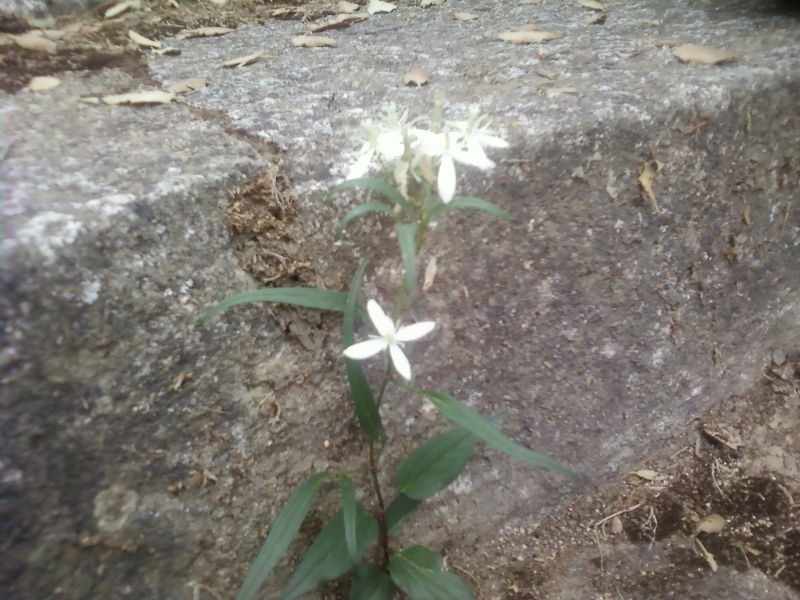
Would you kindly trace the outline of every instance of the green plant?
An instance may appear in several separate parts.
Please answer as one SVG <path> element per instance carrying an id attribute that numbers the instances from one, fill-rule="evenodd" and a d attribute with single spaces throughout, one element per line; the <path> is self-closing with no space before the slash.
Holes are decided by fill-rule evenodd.
<path id="1" fill-rule="evenodd" d="M 413 600 L 460 600 L 474 597 L 465 580 L 444 569 L 441 555 L 418 545 L 395 551 L 390 541 L 405 519 L 425 500 L 451 484 L 463 470 L 480 441 L 516 459 L 575 479 L 576 473 L 510 440 L 493 425 L 497 418 L 486 418 L 447 393 L 412 386 L 411 367 L 402 346 L 430 334 L 436 326 L 432 320 L 401 327 L 390 318 L 373 298 L 363 307 L 357 299 L 367 260 L 361 260 L 347 292 L 302 288 L 273 288 L 241 293 L 224 300 L 204 314 L 204 320 L 238 304 L 250 302 L 277 302 L 341 312 L 345 368 L 356 416 L 368 442 L 367 466 L 375 503 L 371 511 L 356 501 L 353 483 L 347 474 L 316 473 L 299 485 L 274 523 L 237 596 L 237 600 L 252 600 L 298 531 L 322 483 L 337 478 L 340 490 L 340 510 L 317 535 L 281 596 L 281 600 L 294 600 L 323 583 L 351 572 L 351 600 L 389 600 L 401 592 Z M 414 127 L 391 106 L 377 123 L 367 122 L 368 141 L 363 146 L 347 181 L 333 188 L 332 193 L 359 187 L 378 197 L 351 209 L 342 219 L 342 225 L 371 212 L 393 220 L 405 276 L 394 303 L 394 314 L 399 317 L 408 305 L 417 305 L 417 256 L 432 221 L 445 210 L 476 209 L 508 221 L 511 217 L 497 206 L 477 197 L 456 196 L 456 163 L 488 170 L 493 166 L 483 147 L 504 147 L 507 143 L 489 133 L 487 124 L 475 110 L 466 121 L 444 121 L 440 108 L 435 111 L 428 130 Z M 455 428 L 435 436 L 414 451 L 396 469 L 394 497 L 390 502 L 380 484 L 380 451 L 389 440 L 379 412 L 388 392 L 396 390 L 426 397 Z M 359 362 L 376 355 L 384 356 L 383 375 L 378 391 L 374 393 Z M 363 341 L 355 342 L 355 322 L 367 318 L 378 333 Z M 383 178 L 364 176 L 376 160 L 382 166 Z M 363 562 L 369 550 L 377 545 L 376 555 Z"/>

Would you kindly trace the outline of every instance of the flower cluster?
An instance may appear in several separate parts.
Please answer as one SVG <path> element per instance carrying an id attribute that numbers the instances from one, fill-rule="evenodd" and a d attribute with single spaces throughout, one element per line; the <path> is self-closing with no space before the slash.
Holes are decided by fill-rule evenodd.
<path id="1" fill-rule="evenodd" d="M 385 168 L 391 171 L 400 192 L 408 198 L 409 176 L 417 181 L 426 180 L 431 183 L 436 182 L 438 194 L 443 203 L 451 202 L 456 190 L 456 163 L 485 170 L 491 169 L 494 165 L 483 148 L 507 148 L 507 142 L 489 132 L 489 122 L 480 115 L 479 109 L 473 107 L 467 121 L 446 121 L 440 124 L 434 123 L 430 130 L 413 126 L 407 119 L 407 113 L 399 114 L 395 106 L 389 105 L 381 119 L 375 122 L 367 121 L 365 125 L 368 137 L 348 174 L 348 180 L 365 176 L 376 160 Z M 438 173 L 434 176 L 433 169 L 438 163 Z"/>

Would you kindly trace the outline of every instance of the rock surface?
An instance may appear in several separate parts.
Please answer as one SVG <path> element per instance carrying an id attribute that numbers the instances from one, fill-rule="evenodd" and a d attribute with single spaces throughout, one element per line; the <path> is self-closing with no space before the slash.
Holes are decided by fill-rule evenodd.
<path id="1" fill-rule="evenodd" d="M 306 26 L 278 21 L 213 39 L 170 40 L 183 54 L 150 58 L 151 73 L 163 85 L 203 76 L 210 84 L 180 105 L 120 107 L 79 103 L 78 97 L 154 86 L 117 71 L 65 74 L 62 86 L 43 96 L 22 91 L 2 104 L 8 130 L 3 163 L 5 286 L 6 377 L 3 518 L 10 542 L 6 587 L 20 598 L 183 598 L 190 591 L 231 596 L 291 486 L 315 469 L 356 467 L 361 453 L 341 381 L 337 319 L 291 309 L 241 308 L 200 329 L 194 322 L 204 308 L 230 292 L 252 288 L 276 254 L 295 264 L 282 281 L 342 289 L 355 255 L 390 233 L 368 220 L 352 229 L 361 246 L 336 245 L 335 219 L 353 197 L 324 202 L 324 193 L 352 160 L 359 123 L 391 100 L 420 115 L 442 96 L 456 118 L 478 103 L 512 144 L 490 176 L 460 178 L 461 191 L 493 200 L 515 215 L 510 229 L 475 214 L 443 219 L 423 252 L 425 266 L 436 257 L 436 273 L 419 312 L 440 322 L 437 339 L 412 353 L 419 383 L 451 391 L 485 413 L 510 409 L 503 428 L 521 442 L 599 479 L 622 472 L 711 405 L 752 385 L 772 347 L 793 348 L 800 336 L 800 209 L 797 205 L 800 150 L 799 24 L 755 3 L 731 3 L 719 8 L 660 2 L 609 2 L 605 24 L 587 24 L 589 12 L 571 2 L 519 7 L 498 1 L 465 0 L 433 11 L 406 7 L 331 34 L 336 48 L 294 49 L 288 39 Z M 483 452 L 453 489 L 436 498 L 411 528 L 417 543 L 479 545 L 507 522 L 534 522 L 573 492 L 561 481 Z M 229 209 L 228 193 L 238 185 L 261 186 L 280 204 L 279 181 L 289 181 L 299 213 L 279 211 L 269 226 L 256 231 Z M 419 402 L 398 397 L 385 416 L 405 445 L 437 425 Z M 741 57 L 730 64 L 703 66 L 678 63 L 668 46 L 688 41 L 725 48 Z M 497 41 L 496 34 L 531 23 L 565 36 L 546 45 L 520 46 Z M 378 256 L 367 279 L 366 292 L 390 299 L 400 274 L 394 262 Z M 246 68 L 220 69 L 220 62 L 263 49 L 265 57 Z M 401 76 L 417 66 L 433 75 L 425 88 L 405 88 Z M 644 196 L 636 177 L 646 163 L 657 169 L 652 198 Z M 456 9 L 478 14 L 472 22 L 455 21 Z M 318 516 L 332 513 L 333 490 Z M 388 465 L 402 457 L 397 447 L 386 455 Z"/>

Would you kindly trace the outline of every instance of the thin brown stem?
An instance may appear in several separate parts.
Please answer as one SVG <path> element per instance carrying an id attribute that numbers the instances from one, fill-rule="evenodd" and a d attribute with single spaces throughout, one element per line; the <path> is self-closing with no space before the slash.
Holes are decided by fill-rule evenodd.
<path id="1" fill-rule="evenodd" d="M 386 508 L 380 485 L 378 474 L 377 458 L 375 452 L 375 441 L 371 439 L 369 443 L 369 451 L 370 469 L 372 480 L 379 506 L 378 516 L 379 532 L 379 541 L 382 551 L 382 565 L 384 569 L 388 569 L 390 550 L 389 552 L 388 531 L 386 516 Z"/>
<path id="2" fill-rule="evenodd" d="M 389 543 L 388 528 L 386 520 L 386 507 L 379 480 L 378 463 L 378 457 L 375 451 L 375 444 L 374 440 L 370 439 L 369 444 L 369 460 L 371 476 L 379 508 L 377 516 L 379 527 L 379 541 L 382 551 L 382 565 L 384 569 L 388 568 L 389 556 Z M 379 393 L 375 403 L 379 409 L 387 388 L 392 379 L 391 374 L 391 363 L 387 363 L 386 369 Z"/>

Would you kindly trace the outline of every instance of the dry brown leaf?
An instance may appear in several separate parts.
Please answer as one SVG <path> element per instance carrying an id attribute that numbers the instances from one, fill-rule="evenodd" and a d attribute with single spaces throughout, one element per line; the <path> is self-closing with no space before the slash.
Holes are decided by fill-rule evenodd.
<path id="1" fill-rule="evenodd" d="M 38 52 L 43 52 L 52 53 L 57 50 L 57 46 L 55 42 L 44 37 L 38 33 L 32 32 L 11 36 L 16 45 L 22 48 Z"/>
<path id="2" fill-rule="evenodd" d="M 425 269 L 424 276 L 423 291 L 428 291 L 432 286 L 435 280 L 438 268 L 437 261 L 437 257 L 433 256 L 427 264 Z"/>
<path id="3" fill-rule="evenodd" d="M 611 533 L 615 535 L 620 534 L 623 530 L 623 523 L 619 516 L 614 516 L 611 520 Z"/>
<path id="4" fill-rule="evenodd" d="M 696 537 L 694 541 L 694 546 L 695 550 L 700 556 L 706 560 L 713 572 L 716 572 L 718 569 L 718 565 L 714 557 Z"/>
<path id="5" fill-rule="evenodd" d="M 672 48 L 673 55 L 681 61 L 686 63 L 695 64 L 712 65 L 729 61 L 734 60 L 736 56 L 726 51 L 717 49 L 711 47 L 693 44 L 685 44 Z"/>
<path id="6" fill-rule="evenodd" d="M 140 46 L 144 47 L 157 49 L 162 47 L 162 42 L 149 39 L 150 38 L 145 37 L 133 30 L 128 30 L 128 37 L 135 43 Z"/>
<path id="7" fill-rule="evenodd" d="M 440 6 L 444 4 L 448 0 L 421 0 L 420 5 L 421 8 L 427 8 L 433 6 Z"/>
<path id="8" fill-rule="evenodd" d="M 337 45 L 335 39 L 329 37 L 312 35 L 299 35 L 291 38 L 292 44 L 297 47 L 315 48 L 316 47 L 333 47 Z"/>
<path id="9" fill-rule="evenodd" d="M 725 519 L 721 516 L 717 514 L 711 514 L 702 519 L 696 526 L 694 534 L 704 533 L 715 534 L 722 531 L 726 523 Z"/>
<path id="10" fill-rule="evenodd" d="M 563 34 L 545 31 L 514 31 L 501 33 L 498 37 L 502 40 L 513 43 L 519 44 L 542 43 L 557 39 L 562 38 Z"/>
<path id="11" fill-rule="evenodd" d="M 593 15 L 586 19 L 586 24 L 602 24 L 606 22 L 607 18 L 607 13 L 599 13 Z"/>
<path id="12" fill-rule="evenodd" d="M 658 170 L 659 166 L 658 162 L 654 160 L 648 160 L 643 163 L 639 171 L 638 180 L 641 192 L 645 199 L 649 201 L 654 212 L 659 214 L 660 208 L 653 190 L 653 186 L 655 174 Z"/>
<path id="13" fill-rule="evenodd" d="M 335 5 L 335 10 L 339 13 L 347 14 L 356 12 L 360 9 L 359 5 L 349 1 L 345 0 L 341 0 Z"/>
<path id="14" fill-rule="evenodd" d="M 102 101 L 106 104 L 113 105 L 123 105 L 128 104 L 132 105 L 145 104 L 163 104 L 171 102 L 175 99 L 175 95 L 169 92 L 160 90 L 144 90 L 144 91 L 115 95 L 110 95 L 102 97 Z"/>
<path id="15" fill-rule="evenodd" d="M 430 79 L 430 74 L 424 69 L 420 68 L 416 68 L 411 70 L 404 75 L 402 80 L 405 85 L 415 85 L 418 87 L 422 86 L 428 83 Z"/>
<path id="16" fill-rule="evenodd" d="M 45 29 L 41 31 L 41 35 L 47 39 L 56 41 L 61 39 L 68 35 L 67 31 L 50 29 Z"/>
<path id="17" fill-rule="evenodd" d="M 654 481 L 661 478 L 661 475 L 657 472 L 652 470 L 646 469 L 642 469 L 630 473 L 642 479 L 649 481 Z"/>
<path id="18" fill-rule="evenodd" d="M 599 11 L 604 11 L 607 9 L 603 3 L 596 0 L 577 0 L 578 4 L 586 8 Z"/>
<path id="19" fill-rule="evenodd" d="M 160 55 L 165 56 L 177 56 L 182 53 L 181 49 L 172 47 L 167 47 L 160 49 L 154 49 L 153 52 Z"/>
<path id="20" fill-rule="evenodd" d="M 294 7 L 284 7 L 278 8 L 270 12 L 270 16 L 274 18 L 278 18 L 295 16 L 301 12 L 301 9 Z"/>
<path id="21" fill-rule="evenodd" d="M 208 85 L 206 79 L 196 77 L 191 78 L 179 81 L 168 87 L 167 91 L 174 94 L 181 94 L 199 90 L 204 88 Z"/>
<path id="22" fill-rule="evenodd" d="M 523 5 L 534 5 L 538 4 L 542 1 L 540 0 L 520 0 L 520 4 Z"/>
<path id="23" fill-rule="evenodd" d="M 332 29 L 343 28 L 355 23 L 363 21 L 369 18 L 365 15 L 347 14 L 340 14 L 332 19 L 322 23 L 311 25 L 309 28 L 312 33 L 318 33 Z"/>
<path id="24" fill-rule="evenodd" d="M 176 39 L 186 39 L 198 37 L 211 37 L 220 36 L 235 31 L 234 29 L 223 27 L 201 27 L 199 28 L 182 30 L 175 35 Z"/>
<path id="25" fill-rule="evenodd" d="M 55 88 L 60 85 L 61 82 L 58 78 L 49 76 L 38 76 L 33 78 L 32 78 L 27 87 L 31 92 L 38 92 L 47 91 Z"/>
<path id="26" fill-rule="evenodd" d="M 466 12 L 457 12 L 453 15 L 456 20 L 461 21 L 469 21 L 474 20 L 478 18 L 478 16 L 472 13 Z"/>
<path id="27" fill-rule="evenodd" d="M 234 58 L 223 62 L 219 65 L 224 68 L 239 68 L 255 62 L 264 55 L 263 50 L 250 54 Z"/>
<path id="28" fill-rule="evenodd" d="M 367 6 L 367 12 L 371 15 L 381 13 L 390 13 L 394 11 L 397 7 L 395 4 L 381 0 L 370 0 Z"/>
<path id="29" fill-rule="evenodd" d="M 104 19 L 111 19 L 124 13 L 133 8 L 140 8 L 141 4 L 140 0 L 125 0 L 110 7 L 103 14 Z"/>
<path id="30" fill-rule="evenodd" d="M 708 425 L 704 425 L 702 430 L 704 434 L 711 438 L 715 441 L 728 447 L 733 450 L 738 450 L 743 444 L 741 436 L 738 432 L 721 425 L 716 426 Z"/>
<path id="31" fill-rule="evenodd" d="M 541 29 L 538 25 L 534 24 L 529 24 L 521 26 L 514 30 L 520 32 L 525 32 L 540 31 Z"/>

